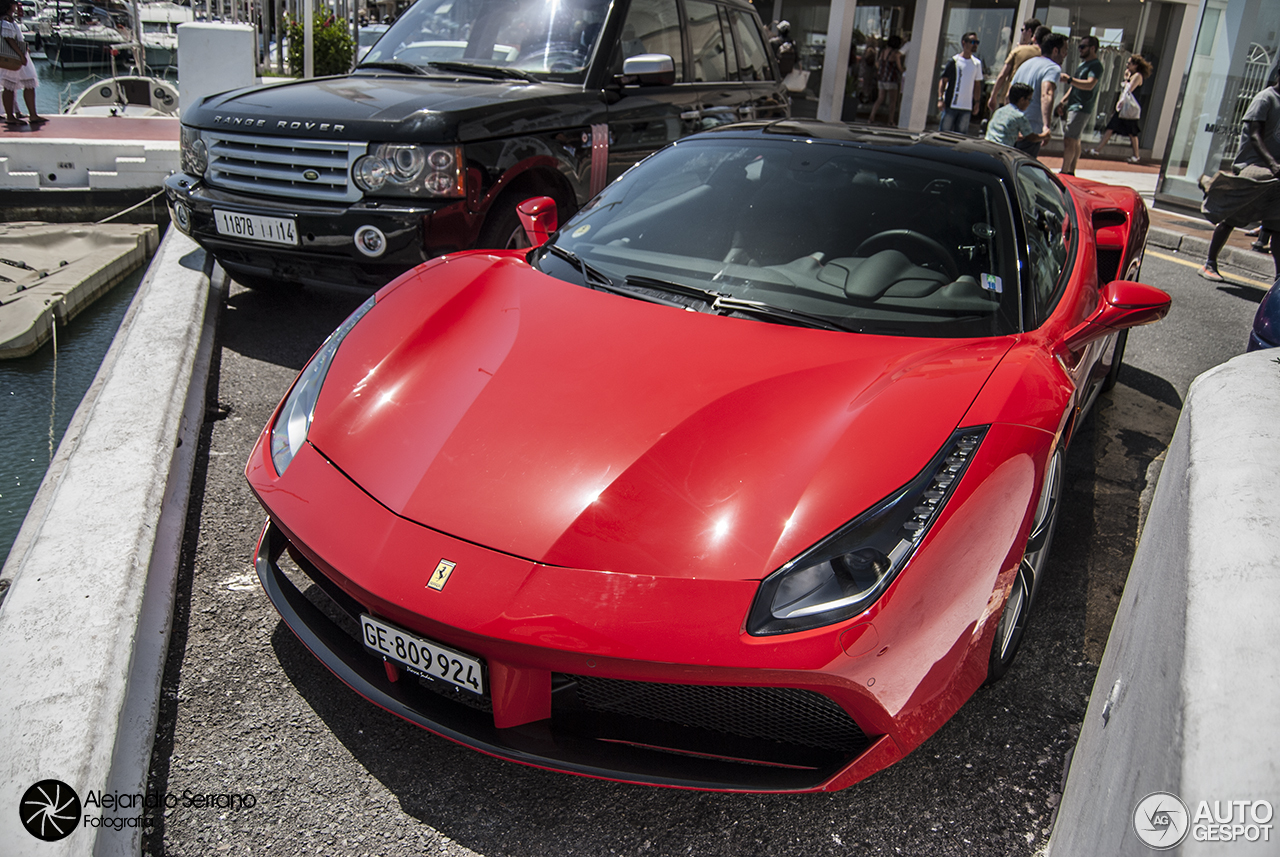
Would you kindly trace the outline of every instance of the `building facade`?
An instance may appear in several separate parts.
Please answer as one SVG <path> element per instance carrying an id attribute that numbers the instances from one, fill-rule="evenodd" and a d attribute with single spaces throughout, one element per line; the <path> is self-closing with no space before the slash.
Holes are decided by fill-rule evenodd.
<path id="1" fill-rule="evenodd" d="M 1077 38 L 1089 34 L 1099 37 L 1104 70 L 1095 109 L 1083 136 L 1086 147 L 1097 142 L 1115 105 L 1128 57 L 1137 52 L 1152 64 L 1153 71 L 1136 95 L 1143 107 L 1141 150 L 1151 158 L 1162 161 L 1170 147 L 1170 133 L 1187 64 L 1197 39 L 1203 6 L 1242 4 L 1277 7 L 1277 0 L 1079 0 L 1072 2 L 1037 0 L 897 0 L 889 5 L 874 5 L 868 0 L 755 0 L 764 21 L 789 20 L 802 67 L 811 72 L 808 89 L 794 97 L 793 113 L 825 119 L 866 120 L 870 106 L 865 98 L 875 87 L 861 88 L 861 57 L 866 49 L 895 34 L 904 41 L 905 70 L 895 124 L 915 131 L 937 126 L 937 82 L 946 59 L 959 52 L 960 36 L 974 30 L 981 40 L 976 54 L 983 62 L 988 92 L 1010 48 L 1016 44 L 1025 20 L 1034 17 L 1055 31 L 1072 37 L 1071 50 L 1063 67 L 1072 72 L 1078 64 Z M 1122 137 L 1116 151 L 1129 148 Z"/>
<path id="2" fill-rule="evenodd" d="M 1156 200 L 1167 204 L 1198 207 L 1202 196 L 1198 182 L 1201 177 L 1229 167 L 1239 148 L 1243 117 L 1254 96 L 1265 86 L 1268 75 L 1280 58 L 1280 3 L 1276 0 L 1206 0 L 1199 10 L 1190 56 L 1181 85 L 1181 101 L 1171 119 L 1170 143 L 1157 191 Z"/>

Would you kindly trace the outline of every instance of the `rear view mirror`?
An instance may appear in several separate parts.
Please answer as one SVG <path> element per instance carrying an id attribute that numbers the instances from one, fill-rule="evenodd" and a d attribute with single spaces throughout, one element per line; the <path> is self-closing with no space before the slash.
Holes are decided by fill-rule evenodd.
<path id="1" fill-rule="evenodd" d="M 558 228 L 558 214 L 555 201 L 551 197 L 542 196 L 526 199 L 517 206 L 517 213 L 531 246 L 536 247 L 542 246 Z"/>
<path id="2" fill-rule="evenodd" d="M 623 78 L 625 83 L 637 83 L 641 85 L 662 85 L 667 86 L 675 84 L 675 66 L 671 56 L 664 54 L 641 54 L 624 59 L 623 67 Z"/>
<path id="3" fill-rule="evenodd" d="M 1156 287 L 1132 281 L 1116 280 L 1106 285 L 1101 291 L 1101 301 L 1092 315 L 1067 335 L 1065 342 L 1068 348 L 1075 350 L 1096 339 L 1114 332 L 1158 321 L 1169 312 L 1171 301 L 1169 295 Z"/>

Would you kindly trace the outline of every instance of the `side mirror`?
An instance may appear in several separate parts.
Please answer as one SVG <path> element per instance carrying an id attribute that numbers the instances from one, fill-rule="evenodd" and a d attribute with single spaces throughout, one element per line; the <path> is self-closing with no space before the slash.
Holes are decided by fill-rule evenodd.
<path id="1" fill-rule="evenodd" d="M 624 59 L 623 74 L 624 82 L 633 82 L 642 85 L 658 85 L 669 86 L 675 84 L 675 69 L 673 57 L 665 54 L 641 54 Z"/>
<path id="2" fill-rule="evenodd" d="M 1101 292 L 1101 300 L 1093 315 L 1068 334 L 1064 342 L 1070 350 L 1077 350 L 1092 341 L 1114 332 L 1158 321 L 1168 314 L 1171 303 L 1170 295 L 1152 286 L 1132 281 L 1116 280 L 1106 285 Z"/>
<path id="3" fill-rule="evenodd" d="M 517 206 L 517 214 L 532 247 L 539 247 L 546 243 L 550 236 L 558 227 L 558 215 L 555 201 L 551 197 L 541 196 L 526 199 Z"/>

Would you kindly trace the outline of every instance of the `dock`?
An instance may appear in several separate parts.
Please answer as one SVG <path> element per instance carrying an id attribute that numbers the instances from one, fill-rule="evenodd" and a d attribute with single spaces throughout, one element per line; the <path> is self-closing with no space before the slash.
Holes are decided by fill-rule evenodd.
<path id="1" fill-rule="evenodd" d="M 18 358 L 33 353 L 52 337 L 55 323 L 65 324 L 148 260 L 159 245 L 159 227 L 153 224 L 82 224 L 0 223 L 0 359 Z"/>

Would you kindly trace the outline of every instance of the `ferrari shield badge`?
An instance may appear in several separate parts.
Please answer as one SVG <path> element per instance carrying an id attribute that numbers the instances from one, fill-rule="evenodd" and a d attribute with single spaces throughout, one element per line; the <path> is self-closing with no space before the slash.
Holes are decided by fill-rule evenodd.
<path id="1" fill-rule="evenodd" d="M 432 590 L 441 591 L 448 581 L 457 563 L 443 559 L 437 565 L 428 582 L 427 587 Z"/>

